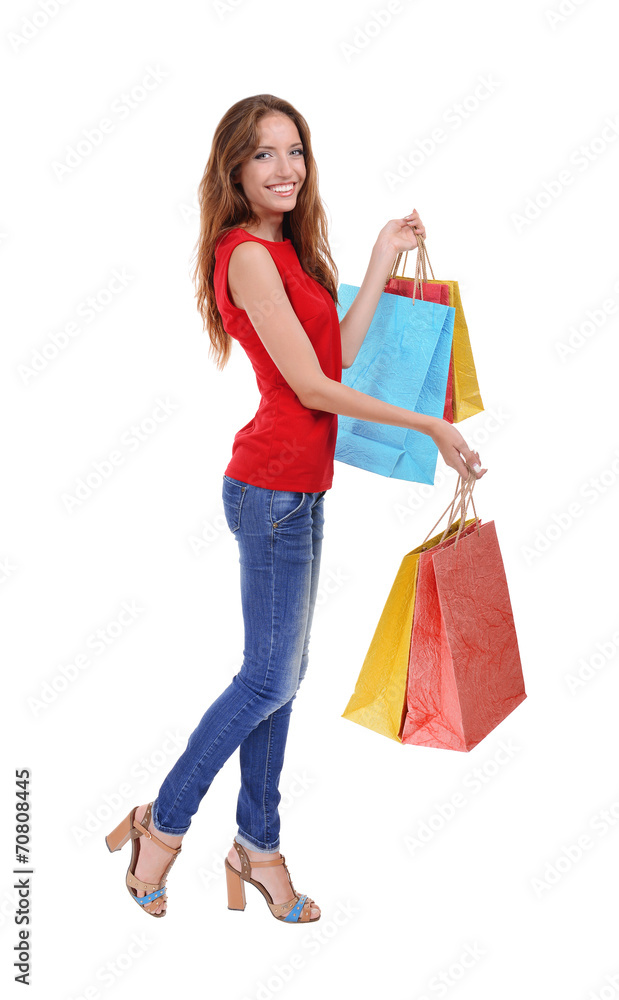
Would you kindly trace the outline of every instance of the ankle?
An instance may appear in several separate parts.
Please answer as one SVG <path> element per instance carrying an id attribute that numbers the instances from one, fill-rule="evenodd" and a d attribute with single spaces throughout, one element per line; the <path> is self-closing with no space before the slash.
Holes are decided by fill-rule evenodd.
<path id="1" fill-rule="evenodd" d="M 152 816 L 147 828 L 147 832 L 172 848 L 180 847 L 183 839 L 183 835 L 173 835 L 157 829 L 152 818 Z M 148 840 L 161 851 L 165 850 L 154 840 L 149 837 Z"/>

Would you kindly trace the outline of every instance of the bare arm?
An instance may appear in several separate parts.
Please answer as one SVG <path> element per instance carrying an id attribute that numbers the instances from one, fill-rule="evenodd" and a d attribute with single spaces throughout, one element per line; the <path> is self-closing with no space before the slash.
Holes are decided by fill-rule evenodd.
<path id="1" fill-rule="evenodd" d="M 340 323 L 342 347 L 342 367 L 347 368 L 353 364 L 371 323 L 379 301 L 396 256 L 401 250 L 417 250 L 416 231 L 424 238 L 427 232 L 415 209 L 410 215 L 403 218 L 390 220 L 381 230 L 372 251 L 368 268 L 355 298 Z"/>
<path id="2" fill-rule="evenodd" d="M 421 414 L 384 402 L 327 377 L 322 370 L 313 347 L 293 309 L 276 266 L 267 248 L 256 242 L 250 241 L 239 244 L 231 253 L 228 271 L 228 282 L 234 303 L 245 311 L 268 353 L 285 380 L 304 406 L 373 422 L 415 429 L 432 437 L 446 462 L 465 478 L 470 474 L 467 465 L 481 464 L 477 453 L 471 451 L 457 429 L 443 419 Z"/>
<path id="3" fill-rule="evenodd" d="M 379 238 L 372 250 L 369 264 L 360 288 L 340 324 L 342 347 L 342 365 L 345 369 L 352 365 L 362 344 L 373 318 L 396 255 L 390 243 Z"/>

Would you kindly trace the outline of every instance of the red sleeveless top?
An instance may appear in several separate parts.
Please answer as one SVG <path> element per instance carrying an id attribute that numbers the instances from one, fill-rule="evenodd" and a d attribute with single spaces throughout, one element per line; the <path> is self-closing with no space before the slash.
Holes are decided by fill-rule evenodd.
<path id="1" fill-rule="evenodd" d="M 238 227 L 223 233 L 217 240 L 215 250 L 214 287 L 217 305 L 226 332 L 241 344 L 253 366 L 261 399 L 255 416 L 236 433 L 233 443 L 231 460 L 224 471 L 228 476 L 263 488 L 305 492 L 320 492 L 332 486 L 337 428 L 337 414 L 305 407 L 285 380 L 263 345 L 245 310 L 235 306 L 230 296 L 227 277 L 230 254 L 240 242 L 253 240 L 267 247 L 275 263 L 292 306 L 313 346 L 322 370 L 327 377 L 341 382 L 342 360 L 339 320 L 335 304 L 325 288 L 303 270 L 290 237 L 280 242 L 264 240 Z"/>

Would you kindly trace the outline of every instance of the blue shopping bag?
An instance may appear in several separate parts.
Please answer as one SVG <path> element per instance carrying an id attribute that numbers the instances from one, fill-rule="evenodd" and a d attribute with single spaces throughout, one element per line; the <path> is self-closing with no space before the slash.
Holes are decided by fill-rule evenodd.
<path id="1" fill-rule="evenodd" d="M 342 383 L 396 406 L 443 418 L 454 325 L 455 307 L 383 292 L 362 345 L 352 366 L 342 371 Z M 361 420 L 340 414 L 334 459 L 386 477 L 434 485 L 438 448 L 429 436 L 415 430 Z M 340 322 L 360 290 L 357 286 L 342 284 L 338 290 L 339 305 L 337 309 Z"/>

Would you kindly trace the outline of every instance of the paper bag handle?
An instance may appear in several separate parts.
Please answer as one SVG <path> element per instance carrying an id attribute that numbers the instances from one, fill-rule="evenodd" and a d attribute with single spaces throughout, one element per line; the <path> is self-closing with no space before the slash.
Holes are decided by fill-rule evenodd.
<path id="1" fill-rule="evenodd" d="M 416 272 L 419 268 L 420 264 L 423 275 L 423 281 L 427 280 L 426 264 L 428 265 L 432 274 L 432 278 L 436 280 L 423 237 L 419 234 L 415 234 L 418 246 L 417 251 Z M 407 251 L 400 251 L 396 256 L 389 277 L 398 277 L 398 271 L 403 253 L 404 255 L 404 263 L 401 277 L 405 277 L 405 273 L 408 253 L 408 249 Z"/>
<path id="2" fill-rule="evenodd" d="M 477 515 L 472 495 L 475 483 L 477 478 L 471 470 L 468 479 L 458 476 L 459 481 L 456 486 L 454 496 L 451 502 L 428 533 L 422 544 L 422 547 L 448 511 L 449 512 L 448 523 L 438 543 L 443 542 L 458 516 L 454 509 L 459 496 L 460 522 L 456 536 L 455 547 L 457 547 L 457 543 L 465 523 L 468 506 L 471 502 L 476 522 L 480 520 Z M 480 534 L 479 523 L 477 523 L 477 533 Z"/>
<path id="3" fill-rule="evenodd" d="M 422 281 L 428 281 L 427 274 L 426 264 L 429 265 L 432 274 L 432 278 L 436 280 L 434 274 L 423 238 L 418 234 L 416 234 L 417 244 L 418 244 L 416 261 L 413 294 L 412 300 L 415 301 L 417 297 L 417 286 L 419 283 L 420 291 L 420 296 L 423 301 L 423 288 Z M 390 272 L 385 283 L 385 288 L 391 278 L 406 277 L 404 273 L 406 269 L 407 259 L 409 250 L 399 252 L 395 259 Z M 402 275 L 398 275 L 399 268 L 402 255 L 404 253 L 404 264 L 402 268 Z"/>

